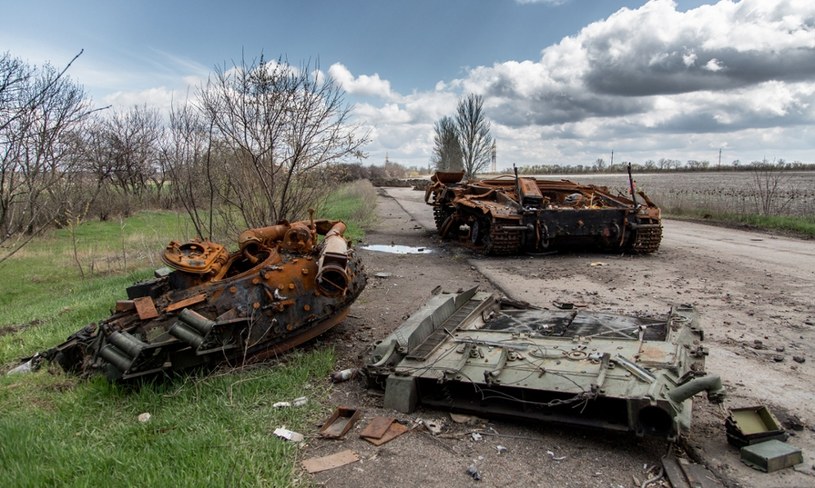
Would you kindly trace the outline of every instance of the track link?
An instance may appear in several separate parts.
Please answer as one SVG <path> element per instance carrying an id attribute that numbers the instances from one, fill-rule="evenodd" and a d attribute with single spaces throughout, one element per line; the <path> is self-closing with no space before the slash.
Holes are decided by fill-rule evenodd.
<path id="1" fill-rule="evenodd" d="M 644 228 L 636 230 L 634 239 L 630 246 L 630 252 L 637 254 L 645 254 L 652 253 L 658 250 L 662 239 L 662 225 L 658 227 Z M 660 223 L 656 221 L 652 223 Z"/>
<path id="2" fill-rule="evenodd" d="M 522 232 L 515 230 L 510 231 L 498 229 L 494 222 L 490 226 L 488 242 L 486 242 L 484 248 L 485 254 L 494 255 L 512 255 L 520 253 Z"/>

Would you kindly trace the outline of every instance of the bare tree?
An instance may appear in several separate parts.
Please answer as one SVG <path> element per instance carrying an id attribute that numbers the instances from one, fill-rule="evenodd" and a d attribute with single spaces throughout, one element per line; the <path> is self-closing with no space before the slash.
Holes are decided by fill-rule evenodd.
<path id="1" fill-rule="evenodd" d="M 227 170 L 220 173 L 223 178 L 214 185 L 223 201 L 237 209 L 247 225 L 258 226 L 302 216 L 326 194 L 331 182 L 321 180 L 321 169 L 331 164 L 362 157 L 361 148 L 368 139 L 356 135 L 356 128 L 349 124 L 350 107 L 344 103 L 344 93 L 331 78 L 317 76 L 318 71 L 307 63 L 295 68 L 282 59 L 270 62 L 261 56 L 260 60 L 218 68 L 197 95 L 197 105 L 212 128 L 213 147 L 218 149 L 210 154 L 222 159 L 219 164 Z"/>
<path id="2" fill-rule="evenodd" d="M 463 157 L 455 120 L 448 116 L 444 116 L 434 124 L 434 148 L 432 161 L 437 170 L 442 171 L 461 171 L 463 168 Z"/>
<path id="3" fill-rule="evenodd" d="M 121 189 L 123 193 L 139 197 L 149 190 L 151 181 L 155 179 L 155 174 L 157 166 L 158 143 L 162 134 L 162 126 L 159 114 L 156 109 L 150 109 L 145 106 L 135 106 L 125 112 L 114 112 L 107 120 L 105 126 L 110 159 L 113 164 L 113 183 Z"/>
<path id="4" fill-rule="evenodd" d="M 493 139 L 490 133 L 490 124 L 483 111 L 483 98 L 479 95 L 471 94 L 459 101 L 455 120 L 460 144 L 465 173 L 468 178 L 474 177 L 477 173 L 485 168 L 490 163 Z"/>
<path id="5" fill-rule="evenodd" d="M 75 175 L 74 158 L 68 157 L 75 146 L 72 132 L 92 111 L 82 88 L 64 75 L 76 57 L 61 71 L 47 65 L 40 68 L 32 67 L 4 52 L 0 57 L 0 244 L 3 248 L 0 257 L 0 263 L 19 250 L 44 228 L 64 216 L 68 192 L 73 184 Z"/>
<path id="6" fill-rule="evenodd" d="M 177 204 L 183 206 L 187 212 L 198 237 L 212 239 L 216 192 L 214 186 L 216 179 L 212 174 L 211 155 L 211 127 L 200 113 L 189 103 L 171 107 L 169 129 L 161 147 L 161 165 L 167 172 L 172 182 L 171 188 Z"/>
<path id="7" fill-rule="evenodd" d="M 753 196 L 757 211 L 762 215 L 768 216 L 782 213 L 792 202 L 793 196 L 784 194 L 784 189 L 788 184 L 789 174 L 785 172 L 783 164 L 779 165 L 774 165 L 764 160 L 760 162 L 753 162 L 751 167 L 753 178 L 752 182 L 754 191 Z"/>

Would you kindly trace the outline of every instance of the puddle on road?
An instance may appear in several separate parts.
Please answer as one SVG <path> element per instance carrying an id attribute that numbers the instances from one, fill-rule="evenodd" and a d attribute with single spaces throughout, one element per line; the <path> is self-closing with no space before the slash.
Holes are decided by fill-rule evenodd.
<path id="1" fill-rule="evenodd" d="M 425 254 L 432 253 L 431 249 L 424 247 L 416 247 L 401 245 L 367 245 L 362 247 L 362 249 L 395 254 Z"/>

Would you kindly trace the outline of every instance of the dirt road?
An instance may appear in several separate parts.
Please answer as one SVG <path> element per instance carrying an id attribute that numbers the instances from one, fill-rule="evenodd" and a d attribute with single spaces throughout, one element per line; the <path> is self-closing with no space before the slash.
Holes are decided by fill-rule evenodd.
<path id="1" fill-rule="evenodd" d="M 676 221 L 666 221 L 662 247 L 651 256 L 625 256 L 602 254 L 564 254 L 542 257 L 487 258 L 437 239 L 431 212 L 422 200 L 423 192 L 391 187 L 379 199 L 380 224 L 367 238 L 370 244 L 399 244 L 429 247 L 433 254 L 396 255 L 363 250 L 371 283 L 353 309 L 354 317 L 327 338 L 344 344 L 338 367 L 359 365 L 368 345 L 389 333 L 439 285 L 450 291 L 475 285 L 545 307 L 553 301 L 584 303 L 591 309 L 627 313 L 663 314 L 675 303 L 693 303 L 702 314 L 709 354 L 707 372 L 721 375 L 729 393 L 725 408 L 766 405 L 793 429 L 790 443 L 804 450 L 804 463 L 795 468 L 765 475 L 741 464 L 737 450 L 726 443 L 723 425 L 725 412 L 699 395 L 694 402 L 693 429 L 688 441 L 729 486 L 803 487 L 815 485 L 815 444 L 813 396 L 815 349 L 815 242 Z M 318 474 L 314 481 L 332 486 L 372 487 L 400 483 L 404 486 L 470 486 L 475 482 L 465 471 L 474 465 L 482 475 L 481 486 L 634 486 L 634 481 L 647 479 L 642 467 L 658 463 L 668 444 L 660 441 L 549 426 L 491 422 L 485 426 L 502 435 L 475 442 L 467 435 L 474 427 L 452 423 L 443 412 L 421 410 L 410 418 L 447 419 L 443 438 L 413 432 L 378 449 L 350 436 L 342 445 L 359 451 L 362 462 Z M 395 413 L 381 410 L 381 398 L 366 392 L 360 382 L 349 382 L 334 389 L 335 402 L 363 407 L 367 416 Z M 339 450 L 341 445 L 313 441 L 304 455 L 323 455 Z M 509 448 L 505 454 L 498 454 L 497 444 Z"/>

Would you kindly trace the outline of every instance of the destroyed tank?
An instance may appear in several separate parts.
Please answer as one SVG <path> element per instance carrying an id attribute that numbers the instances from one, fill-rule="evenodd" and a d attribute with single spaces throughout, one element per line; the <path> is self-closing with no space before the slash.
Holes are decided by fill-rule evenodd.
<path id="1" fill-rule="evenodd" d="M 340 221 L 313 220 L 286 223 L 244 231 L 239 238 L 240 250 L 230 253 L 220 244 L 205 240 L 195 240 L 187 243 L 171 242 L 163 252 L 162 259 L 169 267 L 158 271 L 155 279 L 135 284 L 127 289 L 128 300 L 118 301 L 111 316 L 95 324 L 88 325 L 57 346 L 33 357 L 28 363 L 35 366 L 44 360 L 55 361 L 68 372 L 83 374 L 103 373 L 112 381 L 125 382 L 139 378 L 162 376 L 208 365 L 241 364 L 248 360 L 261 360 L 278 354 L 315 337 L 344 320 L 350 306 L 367 284 L 363 265 L 344 237 L 345 224 Z"/>
<path id="2" fill-rule="evenodd" d="M 510 255 L 525 252 L 535 253 L 574 246 L 587 247 L 613 252 L 652 253 L 658 250 L 662 238 L 661 211 L 643 192 L 635 190 L 629 169 L 629 196 L 613 195 L 607 187 L 580 184 L 565 180 L 543 180 L 515 175 L 503 175 L 495 178 L 462 182 L 464 172 L 437 172 L 431 178 L 431 185 L 426 188 L 425 202 L 433 206 L 434 218 L 438 232 L 444 239 L 458 239 L 490 255 Z"/>
<path id="3" fill-rule="evenodd" d="M 704 336 L 698 312 L 689 304 L 676 304 L 665 316 L 641 317 L 586 311 L 573 304 L 561 304 L 557 310 L 549 310 L 472 289 L 456 293 L 436 293 L 391 334 L 371 348 L 364 370 L 370 387 L 384 389 L 384 407 L 408 413 L 423 405 L 467 414 L 512 418 L 524 421 L 542 421 L 625 432 L 674 440 L 691 428 L 692 396 L 706 390 L 709 401 L 721 403 L 726 394 L 719 376 L 705 374 L 706 349 L 702 344 Z"/>

